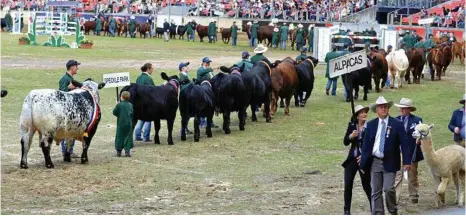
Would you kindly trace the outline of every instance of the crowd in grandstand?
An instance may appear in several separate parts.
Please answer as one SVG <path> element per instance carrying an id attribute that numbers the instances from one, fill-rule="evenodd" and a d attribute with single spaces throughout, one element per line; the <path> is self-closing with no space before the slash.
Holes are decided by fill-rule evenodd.
<path id="1" fill-rule="evenodd" d="M 272 5 L 272 0 L 172 0 L 170 4 L 178 6 L 186 5 L 192 15 L 207 16 L 221 16 L 251 18 L 261 18 L 270 19 L 274 13 L 276 18 L 291 20 L 302 20 L 325 21 L 330 17 L 334 20 L 347 16 L 375 5 L 376 0 L 332 0 L 330 4 L 328 0 L 274 0 Z M 124 12 L 136 14 L 154 14 L 168 5 L 168 0 L 78 0 L 83 3 L 82 10 L 96 12 L 102 11 L 109 12 Z M 48 0 L 1 0 L 1 6 L 8 8 L 15 9 L 19 8 L 35 10 L 45 10 Z"/>

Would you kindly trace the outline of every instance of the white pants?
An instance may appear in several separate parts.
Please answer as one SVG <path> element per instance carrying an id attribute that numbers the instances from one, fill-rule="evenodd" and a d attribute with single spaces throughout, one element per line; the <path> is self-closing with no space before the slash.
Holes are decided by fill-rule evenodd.
<path id="1" fill-rule="evenodd" d="M 165 41 L 169 41 L 169 37 L 168 32 L 164 32 L 164 39 Z"/>

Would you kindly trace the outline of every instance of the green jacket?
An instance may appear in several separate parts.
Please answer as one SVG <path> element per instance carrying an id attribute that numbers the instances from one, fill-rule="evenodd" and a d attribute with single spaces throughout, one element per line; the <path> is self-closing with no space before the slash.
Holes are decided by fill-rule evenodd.
<path id="1" fill-rule="evenodd" d="M 251 27 L 251 38 L 257 38 L 259 25 L 257 24 L 253 24 Z"/>
<path id="2" fill-rule="evenodd" d="M 59 81 L 59 90 L 62 91 L 67 92 L 69 91 L 68 86 L 74 78 L 72 76 L 65 72 L 65 73 L 61 78 Z"/>
<path id="3" fill-rule="evenodd" d="M 414 48 L 425 48 L 425 46 L 424 42 L 420 41 L 414 44 Z"/>
<path id="4" fill-rule="evenodd" d="M 244 64 L 245 64 L 245 68 L 243 69 L 248 70 L 250 70 L 253 66 L 253 64 L 251 63 L 252 62 L 246 59 L 244 59 L 235 64 L 237 65 L 237 66 L 241 68 L 243 65 Z"/>
<path id="5" fill-rule="evenodd" d="M 279 32 L 273 32 L 272 40 L 272 44 L 275 45 L 279 46 L 278 45 L 279 41 Z"/>
<path id="6" fill-rule="evenodd" d="M 251 58 L 251 62 L 254 66 L 255 63 L 265 59 L 269 60 L 262 54 L 264 53 L 259 53 L 257 54 L 252 57 Z"/>
<path id="7" fill-rule="evenodd" d="M 296 38 L 296 42 L 299 43 L 303 43 L 304 41 L 304 30 L 302 29 L 298 29 L 295 33 Z"/>
<path id="8" fill-rule="evenodd" d="M 288 37 L 288 30 L 289 30 L 288 26 L 281 26 L 280 31 L 280 37 L 281 41 L 287 41 Z"/>
<path id="9" fill-rule="evenodd" d="M 181 84 L 181 90 L 185 89 L 185 88 L 191 84 L 192 84 L 187 73 L 180 72 L 179 77 L 180 84 L 181 83 L 183 83 L 185 84 Z M 183 82 L 187 82 L 185 83 Z"/>
<path id="10" fill-rule="evenodd" d="M 116 18 L 112 18 L 109 22 L 109 27 L 111 28 L 115 28 L 117 24 L 116 20 L 114 19 Z"/>
<path id="11" fill-rule="evenodd" d="M 435 46 L 435 42 L 431 39 L 427 39 L 424 43 L 424 45 L 425 49 L 429 49 L 434 47 Z"/>
<path id="12" fill-rule="evenodd" d="M 193 27 L 191 22 L 189 22 L 186 26 L 186 33 L 189 35 L 193 34 Z"/>
<path id="13" fill-rule="evenodd" d="M 376 36 L 377 34 L 375 30 L 370 30 L 368 33 L 372 36 Z"/>
<path id="14" fill-rule="evenodd" d="M 101 31 L 102 29 L 102 20 L 99 18 L 98 18 L 95 20 L 96 24 L 95 30 L 97 31 Z"/>
<path id="15" fill-rule="evenodd" d="M 7 13 L 4 18 L 6 24 L 13 25 L 13 22 L 12 17 L 10 13 Z"/>
<path id="16" fill-rule="evenodd" d="M 347 50 L 344 50 L 338 53 L 340 55 L 338 56 L 343 56 L 347 54 L 351 53 L 351 52 Z"/>
<path id="17" fill-rule="evenodd" d="M 237 25 L 233 25 L 230 27 L 231 35 L 232 38 L 236 38 L 237 37 L 238 27 Z"/>
<path id="18" fill-rule="evenodd" d="M 414 38 L 411 34 L 407 34 L 403 37 L 402 41 L 405 45 L 405 49 L 409 49 L 413 47 L 414 46 L 414 42 L 413 44 L 414 41 L 413 38 Z"/>
<path id="19" fill-rule="evenodd" d="M 330 60 L 334 59 L 340 56 L 340 55 L 336 52 L 331 51 L 326 54 L 325 61 L 327 64 L 326 72 L 325 77 L 328 78 L 329 78 L 329 64 Z M 337 78 L 336 76 L 335 78 Z"/>
<path id="20" fill-rule="evenodd" d="M 113 110 L 113 115 L 117 117 L 117 127 L 115 139 L 115 150 L 120 151 L 123 149 L 128 152 L 133 146 L 133 132 L 132 127 L 133 109 L 133 105 L 127 101 L 122 101 L 116 105 L 116 106 Z"/>
<path id="21" fill-rule="evenodd" d="M 137 78 L 136 83 L 137 84 L 152 86 L 156 86 L 155 85 L 151 76 L 150 76 L 146 73 L 141 73 L 141 75 Z"/>
<path id="22" fill-rule="evenodd" d="M 296 61 L 299 61 L 297 62 L 302 61 L 307 58 L 307 55 L 303 53 L 302 53 L 296 57 Z"/>
<path id="23" fill-rule="evenodd" d="M 210 36 L 214 36 L 216 32 L 215 31 L 216 28 L 214 23 L 212 21 L 210 24 L 209 22 L 208 31 L 208 35 Z"/>
<path id="24" fill-rule="evenodd" d="M 449 37 L 449 41 L 452 42 L 452 43 L 457 41 L 456 37 L 454 35 L 453 37 Z"/>
<path id="25" fill-rule="evenodd" d="M 213 76 L 213 69 L 209 67 L 207 68 L 205 68 L 201 66 L 198 70 L 197 73 L 197 80 L 199 81 L 210 80 Z"/>
<path id="26" fill-rule="evenodd" d="M 129 30 L 130 32 L 134 32 L 136 29 L 136 23 L 134 19 L 131 19 L 129 22 Z"/>

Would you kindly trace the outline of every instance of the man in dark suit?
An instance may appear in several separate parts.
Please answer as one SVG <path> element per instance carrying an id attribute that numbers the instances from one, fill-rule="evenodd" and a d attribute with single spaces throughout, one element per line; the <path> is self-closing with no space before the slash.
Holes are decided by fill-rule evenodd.
<path id="1" fill-rule="evenodd" d="M 412 100 L 406 98 L 402 98 L 399 104 L 394 105 L 400 109 L 400 115 L 396 118 L 403 123 L 404 128 L 406 132 L 405 134 L 407 142 L 413 150 L 416 149 L 416 152 L 412 151 L 413 153 L 411 168 L 408 174 L 408 185 L 409 197 L 413 203 L 418 203 L 418 190 L 419 184 L 417 175 L 418 162 L 424 159 L 421 149 L 418 145 L 417 147 L 416 139 L 412 136 L 414 129 L 416 125 L 422 123 L 422 118 L 416 116 L 411 113 L 416 111 L 416 107 L 413 106 Z M 399 202 L 403 179 L 403 172 L 399 170 L 396 174 L 395 182 L 396 194 L 396 198 L 398 204 Z"/>
<path id="2" fill-rule="evenodd" d="M 466 122 L 465 117 L 465 108 L 464 103 L 465 105 L 466 94 L 464 94 L 462 99 L 458 102 L 463 105 L 463 107 L 454 111 L 451 118 L 450 122 L 448 126 L 449 130 L 454 133 L 453 138 L 455 143 L 464 147 L 465 147 L 465 140 L 464 142 L 465 136 L 465 126 Z"/>
<path id="3" fill-rule="evenodd" d="M 375 103 L 370 105 L 370 109 L 378 115 L 379 117 L 368 122 L 363 141 L 360 167 L 365 172 L 370 172 L 372 193 L 371 195 L 372 205 L 372 214 L 384 214 L 384 210 L 382 194 L 382 188 L 385 193 L 385 198 L 387 209 L 390 213 L 394 215 L 398 214 L 396 203 L 396 193 L 394 185 L 396 172 L 400 169 L 400 149 L 402 150 L 404 169 L 409 171 L 411 163 L 411 149 L 409 145 L 406 141 L 405 131 L 401 122 L 388 114 L 389 108 L 393 105 L 392 101 L 388 102 L 383 96 L 380 96 Z"/>

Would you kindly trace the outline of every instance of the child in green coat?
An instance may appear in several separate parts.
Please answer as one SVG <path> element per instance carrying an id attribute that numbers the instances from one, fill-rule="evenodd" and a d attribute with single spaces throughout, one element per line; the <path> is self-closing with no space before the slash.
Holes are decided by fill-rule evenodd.
<path id="1" fill-rule="evenodd" d="M 130 151 L 133 147 L 133 139 L 132 135 L 133 133 L 132 129 L 133 105 L 127 101 L 130 99 L 130 92 L 124 91 L 121 95 L 121 102 L 117 104 L 113 111 L 113 115 L 117 117 L 117 128 L 115 140 L 115 147 L 117 152 L 117 156 L 121 158 L 121 153 L 124 148 L 125 151 L 125 156 L 131 158 Z"/>

